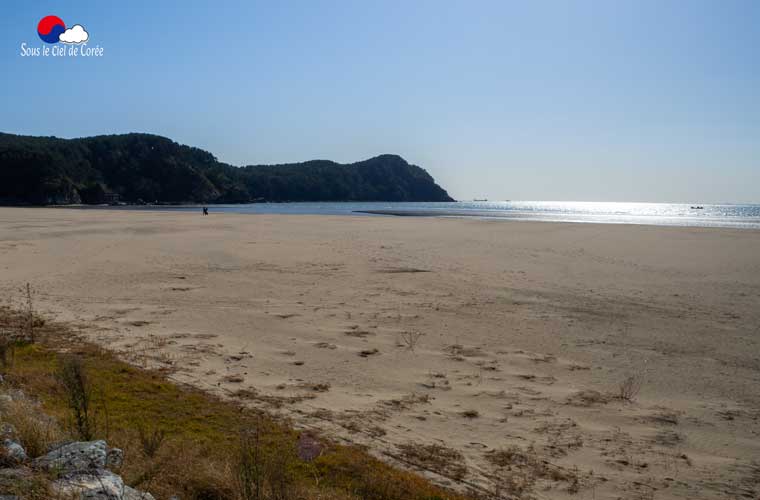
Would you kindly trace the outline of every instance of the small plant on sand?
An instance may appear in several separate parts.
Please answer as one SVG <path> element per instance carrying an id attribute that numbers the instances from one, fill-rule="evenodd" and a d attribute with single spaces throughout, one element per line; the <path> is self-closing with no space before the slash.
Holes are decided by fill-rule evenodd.
<path id="1" fill-rule="evenodd" d="M 632 374 L 625 378 L 620 384 L 618 390 L 618 398 L 625 401 L 632 402 L 638 396 L 643 384 L 643 376 L 640 374 Z"/>
<path id="2" fill-rule="evenodd" d="M 424 333 L 417 331 L 405 331 L 400 334 L 400 337 L 407 350 L 414 351 Z"/>

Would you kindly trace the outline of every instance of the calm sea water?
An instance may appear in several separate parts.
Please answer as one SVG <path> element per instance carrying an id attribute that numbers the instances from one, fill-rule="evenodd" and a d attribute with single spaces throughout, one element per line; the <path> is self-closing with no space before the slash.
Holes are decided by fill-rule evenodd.
<path id="1" fill-rule="evenodd" d="M 316 214 L 339 215 L 366 215 L 366 211 L 397 215 L 426 216 L 468 217 L 561 222 L 635 224 L 704 227 L 722 227 L 760 229 L 760 205 L 736 204 L 701 205 L 702 210 L 688 204 L 647 203 L 574 202 L 527 201 L 483 202 L 421 203 L 391 202 L 335 202 L 267 203 L 239 205 L 211 205 L 209 211 L 254 214 Z M 112 207 L 116 209 L 139 210 L 200 211 L 199 206 L 148 206 L 144 207 Z"/>

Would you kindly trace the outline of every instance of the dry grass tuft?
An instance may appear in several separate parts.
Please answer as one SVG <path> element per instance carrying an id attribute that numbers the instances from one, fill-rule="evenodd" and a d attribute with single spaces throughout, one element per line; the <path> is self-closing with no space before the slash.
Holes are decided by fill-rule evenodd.
<path id="1" fill-rule="evenodd" d="M 162 428 L 154 427 L 149 430 L 142 426 L 140 426 L 138 430 L 138 435 L 142 449 L 144 455 L 149 458 L 155 458 L 155 457 L 162 446 L 167 436 L 166 432 Z"/>
<path id="2" fill-rule="evenodd" d="M 400 338 L 402 342 L 401 346 L 406 346 L 406 350 L 414 351 L 424 333 L 417 331 L 405 331 L 400 334 Z"/>
<path id="3" fill-rule="evenodd" d="M 36 457 L 45 454 L 54 444 L 64 441 L 68 436 L 54 419 L 44 414 L 41 410 L 40 405 L 26 398 L 3 402 L 1 422 L 12 426 L 14 436 L 24 447 L 30 457 Z"/>
<path id="4" fill-rule="evenodd" d="M 633 374 L 626 377 L 620 384 L 618 388 L 618 393 L 617 395 L 619 399 L 630 402 L 634 401 L 638 395 L 643 385 L 643 376 L 640 374 Z"/>
<path id="5" fill-rule="evenodd" d="M 16 342 L 9 338 L 8 336 L 2 335 L 0 338 L 0 370 L 5 374 L 13 365 L 15 358 Z"/>
<path id="6" fill-rule="evenodd" d="M 298 456 L 295 436 L 290 433 L 285 433 L 272 422 L 260 416 L 256 420 L 250 423 L 240 431 L 235 461 L 233 465 L 237 492 L 241 500 L 287 500 L 298 497 L 298 488 L 296 471 L 299 466 L 303 465 Z"/>
<path id="7" fill-rule="evenodd" d="M 407 463 L 442 476 L 458 480 L 462 479 L 467 474 L 467 469 L 463 455 L 457 450 L 442 445 L 414 443 L 408 443 L 397 445 L 397 447 L 401 453 L 401 458 Z"/>
<path id="8" fill-rule="evenodd" d="M 610 400 L 610 396 L 606 395 L 594 390 L 582 390 L 571 395 L 567 400 L 567 404 L 575 406 L 588 407 L 598 404 L 607 404 Z"/>

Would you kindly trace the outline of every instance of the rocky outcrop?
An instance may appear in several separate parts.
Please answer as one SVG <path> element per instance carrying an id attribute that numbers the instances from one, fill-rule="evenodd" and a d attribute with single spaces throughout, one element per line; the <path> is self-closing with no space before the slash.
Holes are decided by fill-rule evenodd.
<path id="1" fill-rule="evenodd" d="M 79 498 L 83 500 L 155 500 L 151 494 L 139 491 L 125 485 L 121 477 L 105 469 L 96 469 L 91 471 L 82 471 L 69 473 L 54 481 L 51 487 L 54 493 L 64 498 Z"/>
<path id="2" fill-rule="evenodd" d="M 96 469 L 102 469 L 107 466 L 114 467 L 119 467 L 123 458 L 123 452 L 119 449 L 109 448 L 104 440 L 86 442 L 74 442 L 62 445 L 34 461 L 34 467 L 69 472 Z"/>
<path id="3" fill-rule="evenodd" d="M 5 439 L 2 446 L 2 451 L 3 459 L 6 463 L 14 465 L 22 463 L 29 459 L 26 452 L 22 445 L 10 439 Z"/>
<path id="4" fill-rule="evenodd" d="M 34 459 L 30 459 L 21 442 L 14 438 L 17 432 L 10 426 L 4 426 L 1 433 L 6 436 L 0 444 L 0 500 L 25 500 L 22 487 L 20 497 L 16 496 L 19 488 L 3 491 L 4 485 L 29 481 L 35 473 L 42 478 L 51 477 L 51 471 L 55 479 L 48 485 L 53 498 L 63 498 L 73 500 L 156 500 L 150 493 L 138 491 L 125 484 L 122 477 L 110 470 L 121 467 L 123 460 L 123 450 L 109 447 L 106 441 L 101 440 L 81 442 L 70 442 L 56 446 L 45 454 Z M 8 398 L 0 401 L 0 417 L 3 400 L 6 404 L 23 396 L 16 394 L 12 396 L 5 394 Z"/>

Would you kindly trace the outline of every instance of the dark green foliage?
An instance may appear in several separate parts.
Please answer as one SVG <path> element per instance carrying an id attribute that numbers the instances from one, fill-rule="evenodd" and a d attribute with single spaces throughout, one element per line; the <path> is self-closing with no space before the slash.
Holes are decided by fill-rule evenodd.
<path id="1" fill-rule="evenodd" d="M 129 203 L 181 203 L 186 202 L 209 203 L 244 203 L 257 201 L 452 201 L 446 191 L 439 187 L 427 172 L 395 155 L 382 155 L 362 162 L 343 164 L 322 160 L 294 164 L 236 167 L 219 162 L 213 155 L 200 149 L 178 144 L 164 137 L 146 134 L 132 134 L 101 136 L 70 140 L 51 137 L 37 137 L 0 134 L 0 204 L 67 204 L 76 203 L 99 204 L 118 200 Z"/>

